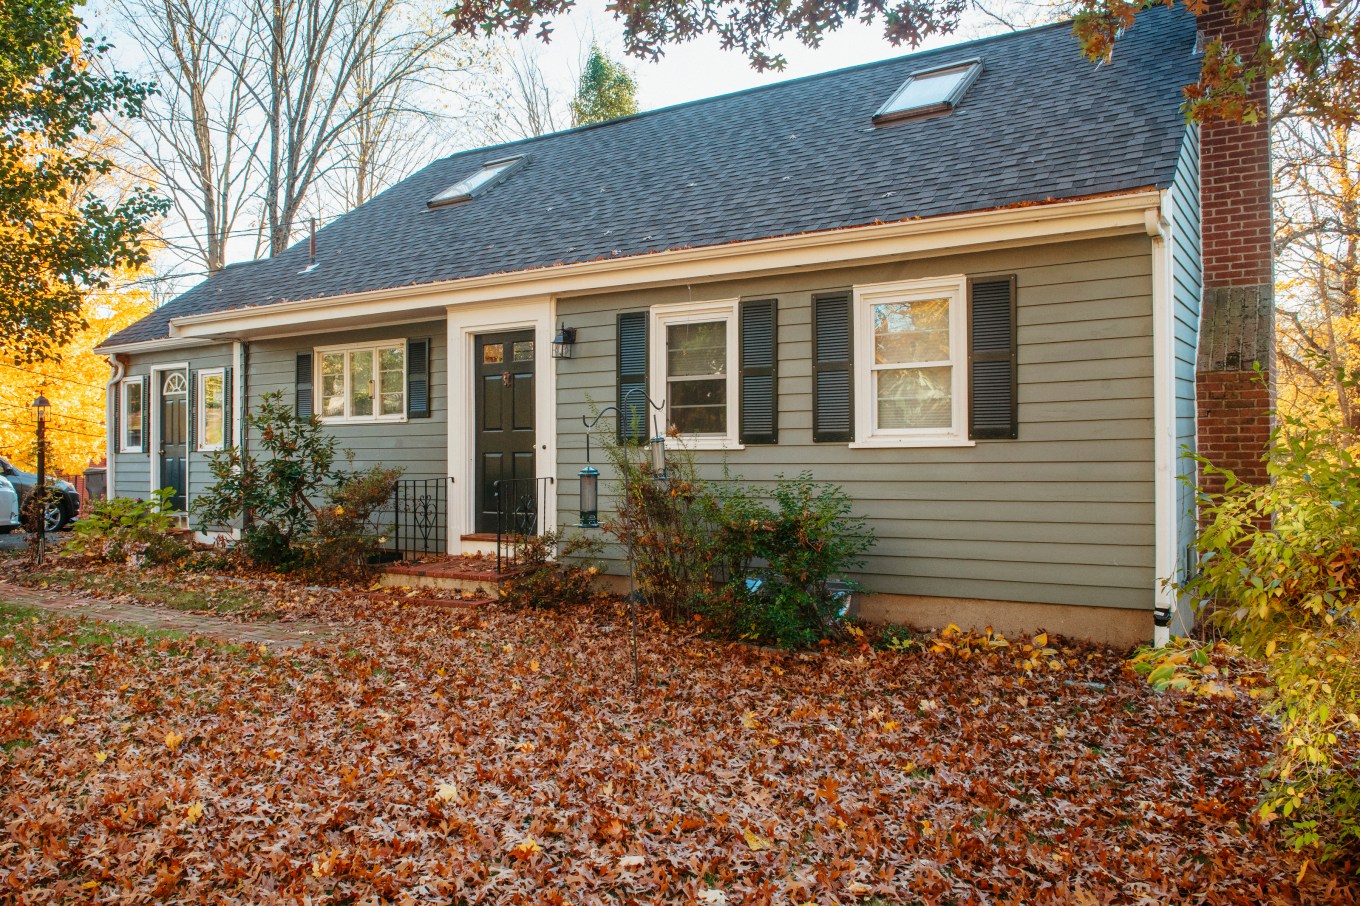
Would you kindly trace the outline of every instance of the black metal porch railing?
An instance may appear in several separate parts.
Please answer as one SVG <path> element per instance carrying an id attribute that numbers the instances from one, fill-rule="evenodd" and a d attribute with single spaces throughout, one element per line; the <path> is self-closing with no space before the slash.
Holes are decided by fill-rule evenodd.
<path id="1" fill-rule="evenodd" d="M 391 510 L 381 522 L 390 526 L 386 548 L 401 555 L 424 554 L 444 554 L 447 549 L 447 479 L 402 479 L 397 481 L 392 498 Z"/>
<path id="2" fill-rule="evenodd" d="M 529 479 L 497 480 L 493 484 L 497 514 L 497 571 L 502 572 L 518 562 L 517 542 L 523 538 L 537 535 L 540 530 L 540 517 L 549 487 L 556 482 L 552 477 Z"/>

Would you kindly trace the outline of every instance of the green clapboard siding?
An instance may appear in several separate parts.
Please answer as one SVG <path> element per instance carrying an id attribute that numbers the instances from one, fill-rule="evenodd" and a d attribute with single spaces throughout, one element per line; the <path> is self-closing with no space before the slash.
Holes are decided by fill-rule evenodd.
<path id="1" fill-rule="evenodd" d="M 340 450 L 354 452 L 353 468 L 361 469 L 376 465 L 403 468 L 403 479 L 447 479 L 448 422 L 446 364 L 447 328 L 443 321 L 259 341 L 250 343 L 251 373 L 249 391 L 252 407 L 258 406 L 265 393 L 280 391 L 289 405 L 293 405 L 296 379 L 296 355 L 316 347 L 384 340 L 429 338 L 431 342 L 431 416 L 398 423 L 347 424 L 327 425 L 327 431 L 337 439 Z M 317 387 L 316 398 L 319 406 L 320 395 Z"/>
<path id="2" fill-rule="evenodd" d="M 558 318 L 579 332 L 573 359 L 558 361 L 559 519 L 575 522 L 579 470 L 586 463 L 582 414 L 615 401 L 614 337 L 617 313 L 676 301 L 739 298 L 778 298 L 779 444 L 697 456 L 705 476 L 721 479 L 724 465 L 743 481 L 762 483 L 804 470 L 846 486 L 880 538 L 859 578 L 875 592 L 1151 609 L 1154 589 L 1151 245 L 1141 235 L 852 268 L 559 300 Z M 863 284 L 957 274 L 1016 273 L 1018 281 L 1020 439 L 977 442 L 975 447 L 920 449 L 851 449 L 845 444 L 813 444 L 811 428 L 811 300 L 814 293 Z M 597 448 L 592 459 L 602 472 L 603 508 L 610 506 L 610 468 Z M 622 572 L 617 550 L 611 551 L 610 571 Z"/>
<path id="3" fill-rule="evenodd" d="M 1195 380 L 1202 277 L 1198 129 L 1192 126 L 1187 132 L 1173 183 L 1168 194 L 1174 224 L 1172 234 L 1172 259 L 1174 330 L 1176 341 L 1175 363 L 1177 462 L 1177 578 L 1182 578 L 1188 565 L 1186 550 L 1197 530 L 1194 485 L 1197 467 L 1192 455 L 1196 448 L 1196 384 Z"/>
<path id="4" fill-rule="evenodd" d="M 153 366 L 188 362 L 189 370 L 233 367 L 231 343 L 160 352 L 138 354 L 130 356 L 126 377 L 148 376 Z M 151 491 L 151 453 L 119 453 L 116 438 L 113 455 L 115 465 L 113 495 L 145 499 Z M 191 447 L 187 456 L 187 495 L 190 506 L 195 498 L 212 480 L 207 466 L 211 453 L 197 451 Z M 149 383 L 148 407 L 157 404 L 159 397 Z M 149 451 L 150 433 L 144 450 Z"/>

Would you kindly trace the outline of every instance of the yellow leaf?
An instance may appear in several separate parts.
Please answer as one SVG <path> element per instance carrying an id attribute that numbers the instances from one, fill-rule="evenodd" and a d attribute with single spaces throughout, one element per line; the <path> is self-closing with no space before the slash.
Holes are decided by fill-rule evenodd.
<path id="1" fill-rule="evenodd" d="M 61 723 L 66 726 L 72 726 L 75 722 L 75 718 L 70 715 L 66 715 L 61 719 Z"/>
<path id="2" fill-rule="evenodd" d="M 166 734 L 164 740 L 165 744 L 171 751 L 175 751 L 183 741 L 184 737 L 173 730 Z"/>
<path id="3" fill-rule="evenodd" d="M 102 752 L 96 752 L 94 756 L 97 764 L 104 764 L 108 757 L 108 753 L 100 751 Z"/>
<path id="4" fill-rule="evenodd" d="M 1037 648 L 1044 648 L 1047 644 L 1048 638 L 1046 633 L 1042 633 L 1032 639 L 1032 645 Z"/>
<path id="5" fill-rule="evenodd" d="M 1265 657 L 1268 658 L 1272 657 L 1277 647 L 1275 640 L 1270 640 L 1267 644 L 1265 650 Z M 1304 867 L 1306 871 L 1307 862 L 1305 862 Z"/>
<path id="6" fill-rule="evenodd" d="M 187 823 L 196 823 L 199 818 L 201 818 L 204 812 L 204 805 L 199 801 L 195 801 L 186 810 L 185 816 Z"/>
<path id="7" fill-rule="evenodd" d="M 541 846 L 531 837 L 527 837 L 512 848 L 512 853 L 522 858 L 529 858 L 534 855 L 542 852 Z"/>
<path id="8" fill-rule="evenodd" d="M 539 662 L 535 659 L 530 661 L 530 670 L 535 673 L 539 672 Z"/>
<path id="9" fill-rule="evenodd" d="M 761 725 L 759 721 L 756 717 L 753 711 L 748 710 L 741 716 L 742 723 L 746 729 L 753 730 L 758 729 Z"/>
<path id="10" fill-rule="evenodd" d="M 456 784 L 441 784 L 436 793 L 436 797 L 441 801 L 446 803 L 451 802 L 458 796 L 458 789 Z"/>
<path id="11" fill-rule="evenodd" d="M 82 889 L 89 890 L 95 889 L 99 886 L 99 882 L 92 880 L 90 881 L 84 882 L 81 886 Z"/>
<path id="12" fill-rule="evenodd" d="M 773 845 L 772 841 L 757 834 L 743 827 L 742 832 L 749 849 L 757 852 L 770 849 Z"/>

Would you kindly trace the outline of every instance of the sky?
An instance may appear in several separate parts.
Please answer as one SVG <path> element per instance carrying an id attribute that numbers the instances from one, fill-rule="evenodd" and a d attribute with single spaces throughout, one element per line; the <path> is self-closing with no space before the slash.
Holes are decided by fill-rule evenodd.
<path id="1" fill-rule="evenodd" d="M 914 48 L 892 45 L 884 39 L 882 21 L 867 26 L 856 22 L 828 35 L 820 47 L 813 50 L 790 38 L 775 47 L 789 61 L 785 71 L 757 73 L 740 52 L 722 49 L 716 36 L 706 36 L 687 44 L 669 47 L 660 62 L 650 62 L 624 57 L 620 30 L 605 9 L 604 0 L 583 0 L 576 10 L 554 22 L 558 38 L 541 51 L 546 69 L 562 80 L 574 80 L 582 47 L 588 47 L 592 38 L 598 40 L 609 55 L 624 62 L 637 78 L 641 109 L 649 110 L 789 79 L 904 55 Z M 946 45 L 1006 30 L 996 20 L 974 15 L 967 18 L 958 33 L 926 42 L 920 49 Z M 1017 5 L 1016 18 L 1029 21 L 1037 14 L 1033 4 L 1022 1 Z"/>

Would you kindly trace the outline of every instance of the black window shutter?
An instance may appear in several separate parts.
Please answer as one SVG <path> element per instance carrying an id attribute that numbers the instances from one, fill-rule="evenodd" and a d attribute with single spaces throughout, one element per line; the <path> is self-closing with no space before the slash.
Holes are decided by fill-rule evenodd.
<path id="1" fill-rule="evenodd" d="M 617 354 L 617 372 L 618 438 L 621 443 L 631 442 L 642 443 L 648 436 L 647 419 L 649 408 L 646 398 L 647 385 L 649 312 L 624 312 L 618 315 Z"/>
<path id="2" fill-rule="evenodd" d="M 407 340 L 407 356 L 408 418 L 427 418 L 431 416 L 430 373 L 430 359 L 431 339 L 426 338 Z"/>
<path id="3" fill-rule="evenodd" d="M 847 293 L 816 295 L 813 300 L 813 438 L 815 442 L 850 442 L 853 438 L 853 384 L 851 330 L 851 296 Z"/>
<path id="4" fill-rule="evenodd" d="M 197 433 L 196 416 L 198 408 L 202 401 L 200 400 L 197 376 L 199 372 L 192 370 L 187 371 L 188 385 L 186 397 L 187 449 L 191 452 L 197 452 Z"/>
<path id="5" fill-rule="evenodd" d="M 313 354 L 309 352 L 301 352 L 296 354 L 296 394 L 295 411 L 299 418 L 310 418 L 313 414 Z"/>
<path id="6" fill-rule="evenodd" d="M 776 444 L 778 440 L 777 347 L 777 299 L 743 300 L 740 311 L 740 422 L 739 439 L 744 444 Z"/>
<path id="7" fill-rule="evenodd" d="M 222 440 L 224 449 L 229 449 L 232 445 L 233 405 L 233 369 L 229 367 L 224 369 L 223 376 L 223 391 L 222 395 L 223 419 Z"/>
<path id="8" fill-rule="evenodd" d="M 108 451 L 110 463 L 114 454 L 121 452 L 123 447 L 122 428 L 122 412 L 126 381 L 126 379 L 119 384 L 115 392 L 116 396 L 113 408 L 113 442 L 112 449 Z M 113 488 L 108 488 L 108 499 L 113 499 Z"/>
<path id="9" fill-rule="evenodd" d="M 970 304 L 969 386 L 970 393 L 969 436 L 973 439 L 1016 439 L 1018 435 L 1016 280 L 1014 276 L 969 279 Z"/>

